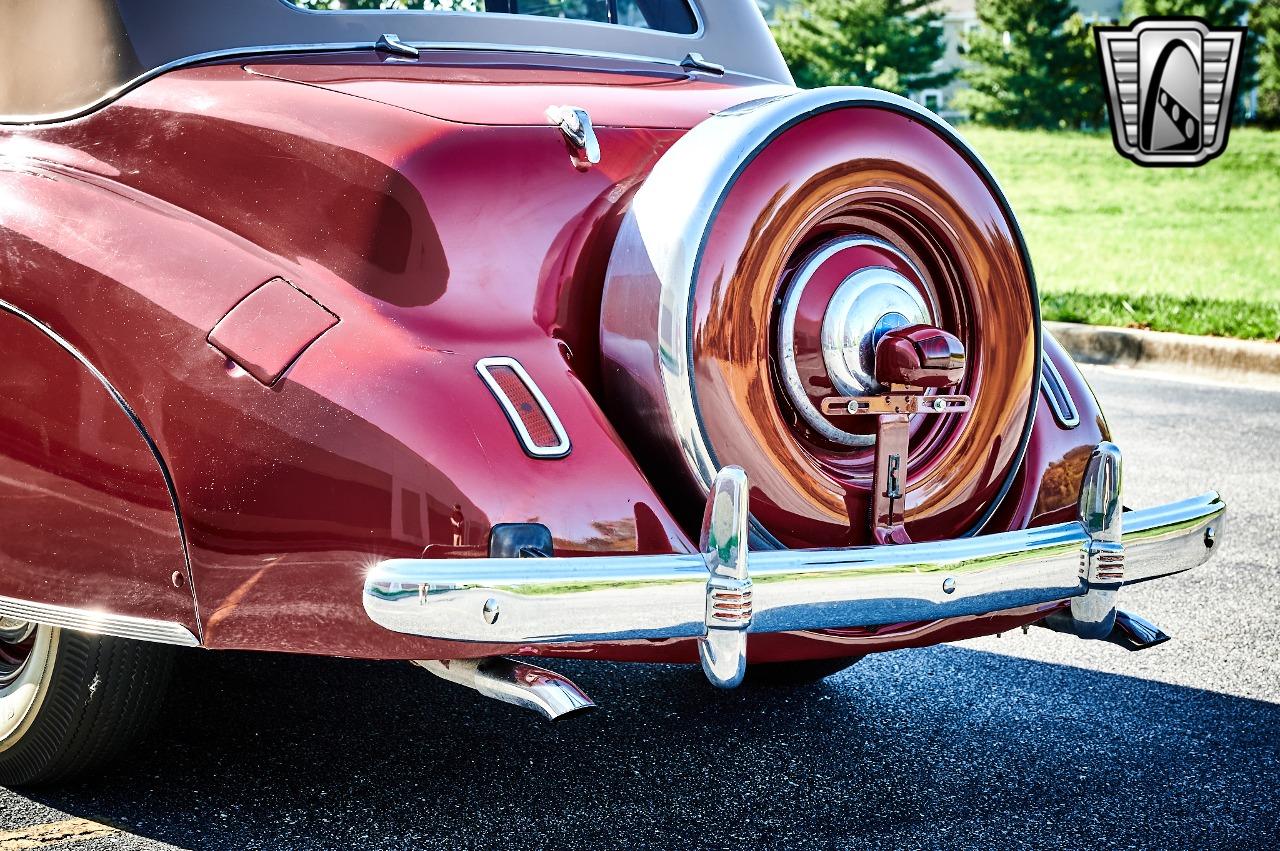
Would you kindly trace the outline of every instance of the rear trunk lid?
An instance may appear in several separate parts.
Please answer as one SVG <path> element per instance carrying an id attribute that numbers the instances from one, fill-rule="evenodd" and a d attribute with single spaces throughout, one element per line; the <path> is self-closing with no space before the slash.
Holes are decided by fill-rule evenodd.
<path id="1" fill-rule="evenodd" d="M 690 128 L 715 112 L 746 101 L 794 91 L 789 87 L 735 74 L 715 75 L 691 71 L 669 64 L 626 59 L 505 52 L 424 51 L 416 60 L 389 56 L 373 51 L 286 57 L 246 64 L 246 72 L 333 91 L 448 121 L 480 125 L 545 125 L 548 106 L 569 104 L 587 110 L 596 126 L 647 128 Z"/>

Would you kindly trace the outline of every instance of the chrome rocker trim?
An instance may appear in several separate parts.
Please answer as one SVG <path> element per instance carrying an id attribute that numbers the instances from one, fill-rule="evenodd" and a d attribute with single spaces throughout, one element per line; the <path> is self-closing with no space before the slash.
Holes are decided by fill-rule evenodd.
<path id="1" fill-rule="evenodd" d="M 747 479 L 741 468 L 727 467 L 715 479 L 703 524 L 701 554 L 645 555 L 525 559 L 397 559 L 380 562 L 367 576 L 362 600 L 370 619 L 389 630 L 443 640 L 517 645 L 699 637 L 704 670 L 714 684 L 732 688 L 745 671 L 747 635 L 952 618 L 1071 600 L 1072 631 L 1084 638 L 1103 638 L 1116 622 L 1115 597 L 1121 587 L 1186 571 L 1206 562 L 1220 541 L 1225 505 L 1216 492 L 1150 509 L 1121 512 L 1120 450 L 1105 442 L 1096 448 L 1085 475 L 1077 520 L 1056 525 L 938 542 L 812 550 L 746 551 Z"/>
<path id="2" fill-rule="evenodd" d="M 113 636 L 128 639 L 192 647 L 200 646 L 199 640 L 189 629 L 178 623 L 26 601 L 0 596 L 0 616 L 11 617 L 40 624 L 77 631 Z"/>

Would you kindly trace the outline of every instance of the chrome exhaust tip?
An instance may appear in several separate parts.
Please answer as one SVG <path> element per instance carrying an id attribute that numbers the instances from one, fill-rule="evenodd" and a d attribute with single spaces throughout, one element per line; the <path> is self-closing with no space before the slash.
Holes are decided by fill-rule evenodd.
<path id="1" fill-rule="evenodd" d="M 1131 651 L 1145 650 L 1171 640 L 1171 636 L 1153 623 L 1135 614 L 1122 610 L 1117 610 L 1114 627 L 1106 640 Z"/>
<path id="2" fill-rule="evenodd" d="M 1063 609 L 1051 614 L 1035 624 L 1057 632 L 1075 635 L 1080 638 L 1106 641 L 1130 651 L 1146 650 L 1171 640 L 1171 636 L 1153 623 L 1138 615 L 1119 609 L 1114 611 L 1109 630 L 1103 636 L 1093 633 L 1092 626 L 1082 631 L 1080 623 L 1073 618 L 1070 609 Z"/>
<path id="3" fill-rule="evenodd" d="M 550 670 L 525 662 L 504 657 L 487 657 L 476 659 L 435 660 L 416 660 L 412 663 L 445 680 L 468 687 L 487 697 L 535 711 L 551 722 L 588 712 L 596 708 L 596 704 L 571 680 Z"/>

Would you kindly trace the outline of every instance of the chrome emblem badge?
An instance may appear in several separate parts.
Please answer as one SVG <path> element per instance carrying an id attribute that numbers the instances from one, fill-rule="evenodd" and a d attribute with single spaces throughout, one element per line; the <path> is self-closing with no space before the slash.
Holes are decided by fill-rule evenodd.
<path id="1" fill-rule="evenodd" d="M 1097 50 L 1108 95 L 1113 141 L 1120 154 L 1143 166 L 1198 166 L 1219 155 L 1225 149 L 1239 70 L 1241 49 L 1246 27 L 1211 28 L 1202 20 L 1195 18 L 1143 18 L 1128 27 L 1094 27 Z"/>

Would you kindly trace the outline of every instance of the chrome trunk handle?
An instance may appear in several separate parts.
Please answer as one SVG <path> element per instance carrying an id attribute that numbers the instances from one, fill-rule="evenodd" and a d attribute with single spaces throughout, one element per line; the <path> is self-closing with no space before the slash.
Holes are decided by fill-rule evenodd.
<path id="1" fill-rule="evenodd" d="M 601 149 L 588 112 L 584 109 L 571 106 L 551 106 L 545 111 L 548 123 L 560 129 L 569 148 L 574 166 L 580 170 L 585 170 L 601 161 Z"/>

